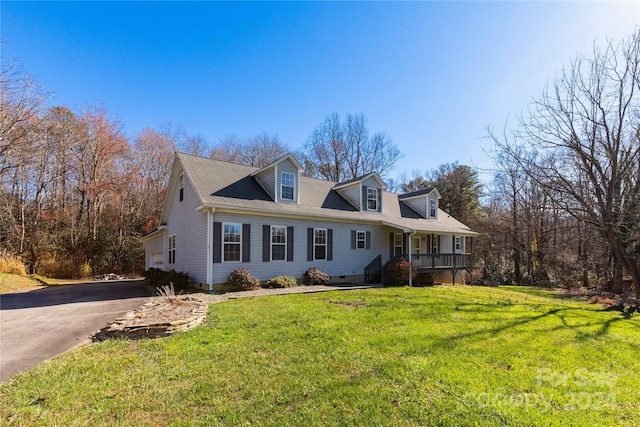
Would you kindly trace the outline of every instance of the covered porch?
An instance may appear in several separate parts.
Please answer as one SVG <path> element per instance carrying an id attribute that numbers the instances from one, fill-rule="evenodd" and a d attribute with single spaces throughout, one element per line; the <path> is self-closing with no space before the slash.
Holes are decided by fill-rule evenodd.
<path id="1" fill-rule="evenodd" d="M 434 283 L 438 281 L 437 276 L 441 278 L 447 275 L 455 285 L 458 272 L 471 270 L 473 266 L 472 243 L 472 235 L 452 234 L 438 234 L 434 233 L 402 230 L 398 232 L 392 232 L 389 237 L 390 247 L 389 260 L 398 259 L 405 259 L 415 266 L 418 277 L 424 282 L 426 276 L 428 283 Z M 376 273 L 383 274 L 381 257 L 365 268 L 365 279 L 377 277 Z M 409 284 L 412 285 L 414 278 L 412 277 Z"/>

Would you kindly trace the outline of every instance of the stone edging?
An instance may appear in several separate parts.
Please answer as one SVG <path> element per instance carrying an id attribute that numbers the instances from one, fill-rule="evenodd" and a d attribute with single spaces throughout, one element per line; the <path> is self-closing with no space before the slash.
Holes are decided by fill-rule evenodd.
<path id="1" fill-rule="evenodd" d="M 190 315 L 184 318 L 163 322 L 153 322 L 145 323 L 139 319 L 146 317 L 141 313 L 152 312 L 154 308 L 162 304 L 162 300 L 157 300 L 150 302 L 135 310 L 128 313 L 111 323 L 94 335 L 93 341 L 101 341 L 112 338 L 127 338 L 132 339 L 165 337 L 176 333 L 185 331 L 199 325 L 207 317 L 208 311 L 208 304 L 198 298 L 186 297 L 172 297 L 181 299 L 183 304 L 188 304 L 192 307 Z"/>

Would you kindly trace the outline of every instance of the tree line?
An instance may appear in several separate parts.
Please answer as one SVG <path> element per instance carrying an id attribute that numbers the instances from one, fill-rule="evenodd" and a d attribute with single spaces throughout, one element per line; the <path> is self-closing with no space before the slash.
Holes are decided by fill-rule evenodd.
<path id="1" fill-rule="evenodd" d="M 2 67 L 0 150 L 0 243 L 2 250 L 21 256 L 31 271 L 49 275 L 68 276 L 115 271 L 125 273 L 138 272 L 145 263 L 141 237 L 157 227 L 173 155 L 176 150 L 262 168 L 290 151 L 302 162 L 305 175 L 337 182 L 375 171 L 387 181 L 389 190 L 407 192 L 435 186 L 441 194 L 441 209 L 482 234 L 473 243 L 477 270 L 485 281 L 558 286 L 612 286 L 615 291 L 623 291 L 623 278 L 630 278 L 637 293 L 640 287 L 640 68 L 640 37 L 637 33 L 618 43 L 595 44 L 592 54 L 578 57 L 559 73 L 513 125 L 506 124 L 499 132 L 487 127 L 487 136 L 492 140 L 493 180 L 483 184 L 474 168 L 454 162 L 394 179 L 389 175 L 402 153 L 385 132 L 370 132 L 364 114 L 330 114 L 312 130 L 304 145 L 295 151 L 276 136 L 263 133 L 246 139 L 230 134 L 210 146 L 202 136 L 190 134 L 180 126 L 167 125 L 146 129 L 127 139 L 117 118 L 100 106 L 74 112 L 63 106 L 45 108 L 47 95 L 41 87 L 15 64 Z"/>

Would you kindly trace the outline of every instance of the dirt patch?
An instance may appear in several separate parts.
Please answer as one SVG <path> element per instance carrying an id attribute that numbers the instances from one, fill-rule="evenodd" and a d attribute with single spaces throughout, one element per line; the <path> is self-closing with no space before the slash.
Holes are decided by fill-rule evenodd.
<path id="1" fill-rule="evenodd" d="M 323 302 L 335 305 L 351 308 L 358 308 L 367 307 L 371 305 L 367 303 L 362 301 L 339 301 L 327 299 L 326 298 Z"/>
<path id="2" fill-rule="evenodd" d="M 136 339 L 146 337 L 151 338 L 167 336 L 178 332 L 185 331 L 200 324 L 206 317 L 208 313 L 208 304 L 199 299 L 187 296 L 169 296 L 167 297 L 157 297 L 152 301 L 114 321 L 94 335 L 94 341 L 99 341 L 111 338 L 129 338 Z"/>

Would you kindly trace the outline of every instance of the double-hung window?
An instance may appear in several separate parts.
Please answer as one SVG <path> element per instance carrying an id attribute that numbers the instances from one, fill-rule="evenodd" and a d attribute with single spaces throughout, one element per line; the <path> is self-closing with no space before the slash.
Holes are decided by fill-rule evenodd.
<path id="1" fill-rule="evenodd" d="M 223 224 L 223 259 L 225 262 L 230 261 L 241 261 L 242 230 L 241 224 Z"/>
<path id="2" fill-rule="evenodd" d="M 171 235 L 170 237 L 169 235 L 168 246 L 169 246 L 168 251 L 169 258 L 168 261 L 169 264 L 174 264 L 176 260 L 176 237 L 175 235 Z"/>
<path id="3" fill-rule="evenodd" d="M 461 236 L 455 236 L 455 249 L 456 251 L 460 251 L 462 247 L 461 240 Z"/>
<path id="4" fill-rule="evenodd" d="M 286 260 L 287 230 L 286 226 L 271 226 L 271 261 L 282 261 Z"/>
<path id="5" fill-rule="evenodd" d="M 294 200 L 294 192 L 295 178 L 293 174 L 286 172 L 282 172 L 281 177 L 281 199 Z"/>
<path id="6" fill-rule="evenodd" d="M 378 189 L 376 188 L 367 188 L 367 210 L 373 211 L 377 211 L 378 209 Z"/>
<path id="7" fill-rule="evenodd" d="M 314 260 L 325 260 L 327 257 L 327 229 L 314 229 Z"/>
<path id="8" fill-rule="evenodd" d="M 403 254 L 403 234 L 399 233 L 394 233 L 394 256 L 398 256 Z"/>
<path id="9" fill-rule="evenodd" d="M 436 218 L 436 200 L 431 199 L 430 202 L 430 217 L 432 218 Z"/>
<path id="10" fill-rule="evenodd" d="M 184 198 L 184 173 L 180 173 L 180 174 L 178 178 L 179 198 L 180 203 Z"/>
<path id="11" fill-rule="evenodd" d="M 359 249 L 365 249 L 366 247 L 366 232 L 362 231 L 356 231 L 356 248 Z"/>

